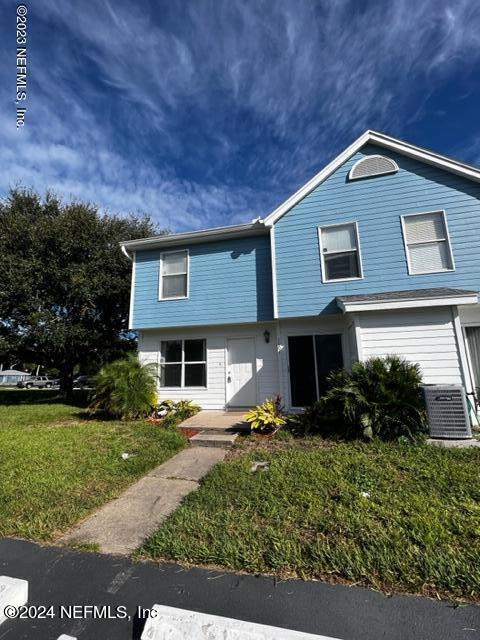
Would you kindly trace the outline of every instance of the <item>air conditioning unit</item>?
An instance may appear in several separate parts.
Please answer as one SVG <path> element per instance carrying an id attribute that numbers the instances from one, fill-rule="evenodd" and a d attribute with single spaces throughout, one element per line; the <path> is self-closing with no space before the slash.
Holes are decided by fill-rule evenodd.
<path id="1" fill-rule="evenodd" d="M 470 421 L 466 396 L 464 388 L 460 385 L 424 385 L 424 390 L 426 406 L 427 410 L 430 434 L 432 438 L 447 439 L 467 439 L 472 437 Z"/>

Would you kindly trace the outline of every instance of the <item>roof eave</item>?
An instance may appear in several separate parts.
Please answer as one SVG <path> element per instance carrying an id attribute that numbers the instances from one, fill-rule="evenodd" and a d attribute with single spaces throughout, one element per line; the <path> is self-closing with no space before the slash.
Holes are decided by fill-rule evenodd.
<path id="1" fill-rule="evenodd" d="M 345 301 L 338 297 L 336 299 L 337 305 L 343 313 L 351 313 L 369 311 L 394 310 L 417 308 L 447 306 L 452 306 L 478 304 L 478 293 L 466 293 L 460 294 L 419 298 L 413 297 L 409 299 L 405 298 L 392 299 L 388 300 L 379 300 Z"/>
<path id="2" fill-rule="evenodd" d="M 232 226 L 214 228 L 177 234 L 158 236 L 135 240 L 124 241 L 120 243 L 123 251 L 135 251 L 145 249 L 152 249 L 160 247 L 189 245 L 232 238 L 238 238 L 259 235 L 263 233 L 268 233 L 268 229 L 260 219 L 252 223 Z"/>

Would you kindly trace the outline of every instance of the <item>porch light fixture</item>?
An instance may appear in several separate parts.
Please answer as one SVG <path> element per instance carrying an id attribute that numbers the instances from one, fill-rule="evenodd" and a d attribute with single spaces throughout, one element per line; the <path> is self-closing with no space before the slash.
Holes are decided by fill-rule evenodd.
<path id="1" fill-rule="evenodd" d="M 268 329 L 266 329 L 263 334 L 264 338 L 266 343 L 269 343 L 270 339 L 270 333 Z"/>

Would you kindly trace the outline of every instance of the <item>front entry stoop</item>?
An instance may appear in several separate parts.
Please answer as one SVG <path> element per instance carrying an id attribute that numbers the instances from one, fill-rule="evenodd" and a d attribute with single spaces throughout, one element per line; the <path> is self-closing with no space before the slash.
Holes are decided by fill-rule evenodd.
<path id="1" fill-rule="evenodd" d="M 250 433 L 250 426 L 244 419 L 245 411 L 237 411 L 203 410 L 179 424 L 179 429 L 184 431 L 192 445 L 205 447 L 228 448 L 232 446 L 240 433 Z"/>
<path id="2" fill-rule="evenodd" d="M 214 430 L 204 430 L 190 437 L 190 441 L 192 445 L 205 447 L 228 448 L 233 445 L 239 434 L 226 431 Z"/>

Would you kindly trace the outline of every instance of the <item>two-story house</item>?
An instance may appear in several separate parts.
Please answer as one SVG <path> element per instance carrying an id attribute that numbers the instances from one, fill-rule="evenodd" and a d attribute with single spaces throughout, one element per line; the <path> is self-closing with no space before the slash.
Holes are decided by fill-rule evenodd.
<path id="1" fill-rule="evenodd" d="M 288 410 L 304 406 L 322 395 L 328 371 L 359 359 L 395 353 L 420 364 L 425 383 L 462 383 L 469 393 L 480 384 L 480 309 L 477 294 L 480 289 L 480 170 L 380 133 L 367 131 L 311 180 L 263 220 L 241 225 L 123 242 L 122 249 L 133 260 L 130 327 L 138 332 L 140 358 L 158 364 L 161 398 L 190 398 L 205 408 L 249 407 L 278 393 L 282 395 Z"/>

